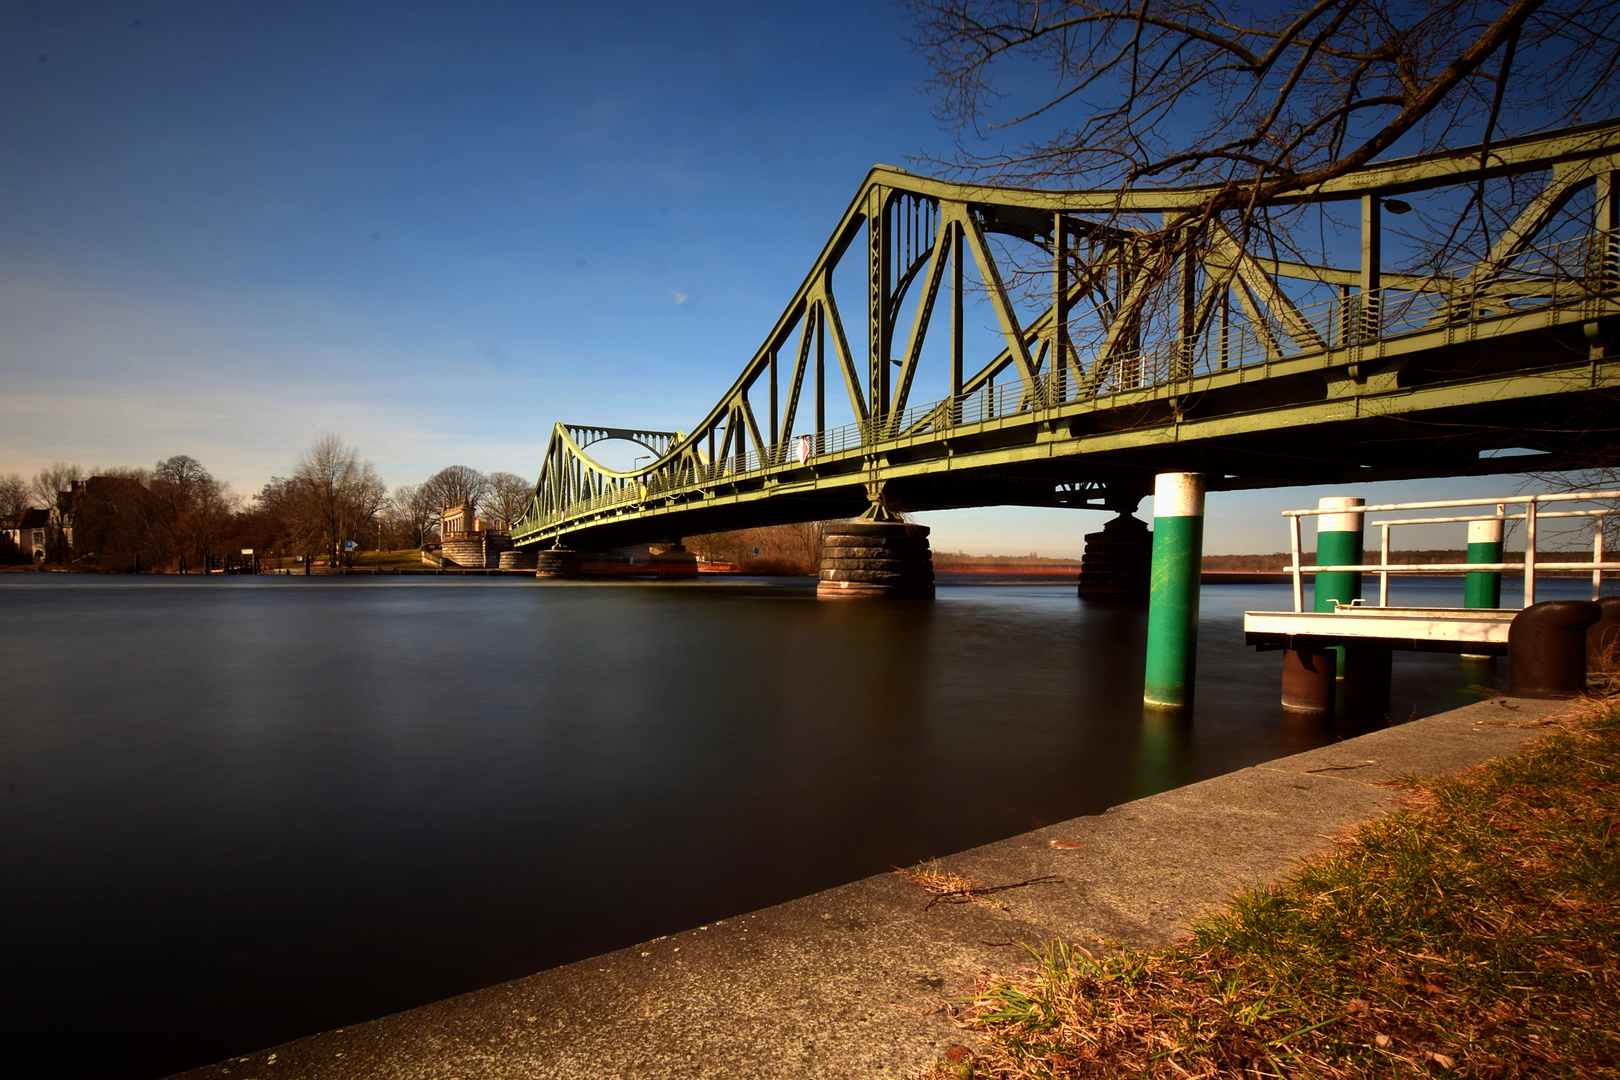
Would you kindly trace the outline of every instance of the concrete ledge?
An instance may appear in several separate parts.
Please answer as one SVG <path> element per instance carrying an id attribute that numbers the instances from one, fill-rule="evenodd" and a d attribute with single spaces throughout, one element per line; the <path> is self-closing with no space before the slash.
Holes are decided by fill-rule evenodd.
<path id="1" fill-rule="evenodd" d="M 1060 880 L 996 893 L 1005 911 L 978 904 L 928 904 L 929 894 L 891 873 L 426 1006 L 178 1075 L 186 1080 L 265 1080 L 559 1078 L 866 1078 L 912 1076 L 971 1035 L 954 1028 L 943 1005 L 965 994 L 976 972 L 1016 968 L 1025 943 L 1099 936 L 1142 948 L 1166 944 L 1241 887 L 1279 879 L 1345 829 L 1391 810 L 1399 794 L 1380 783 L 1397 777 L 1445 775 L 1515 751 L 1536 734 L 1534 722 L 1571 707 L 1568 702 L 1496 699 L 1229 774 L 951 856 L 942 864 L 990 886 L 1055 874 Z"/>

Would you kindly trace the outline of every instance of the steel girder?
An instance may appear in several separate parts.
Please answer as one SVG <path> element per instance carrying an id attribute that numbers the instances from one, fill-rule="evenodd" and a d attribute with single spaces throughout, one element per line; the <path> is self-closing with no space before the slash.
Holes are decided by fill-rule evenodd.
<path id="1" fill-rule="evenodd" d="M 1362 265 L 1353 269 L 1311 265 L 1256 251 L 1217 217 L 1199 244 L 1173 245 L 1143 215 L 1181 223 L 1216 192 L 1210 188 L 1044 191 L 949 183 L 881 165 L 871 171 L 793 298 L 730 388 L 689 433 L 556 424 L 534 495 L 513 531 L 519 545 L 664 539 L 721 528 L 857 514 L 881 488 L 912 509 L 1007 502 L 1079 505 L 1072 492 L 1107 486 L 1141 492 L 1156 468 L 1207 468 L 1214 488 L 1503 470 L 1478 452 L 1541 438 L 1544 468 L 1576 461 L 1582 448 L 1570 425 L 1611 426 L 1620 377 L 1607 346 L 1620 319 L 1620 121 L 1496 143 L 1483 170 L 1478 149 L 1386 162 L 1277 202 L 1360 202 Z M 1443 275 L 1385 274 L 1380 263 L 1381 206 L 1395 195 L 1519 174 L 1545 175 L 1541 189 L 1482 259 Z M 1024 271 L 1020 288 L 1047 296 L 1046 308 L 1022 323 L 992 236 L 1037 247 L 1049 263 L 1044 286 Z M 834 267 L 864 248 L 867 324 L 865 356 L 855 354 L 832 288 Z M 962 328 L 966 270 L 971 269 L 995 316 L 1001 348 L 967 366 Z M 947 397 L 922 404 L 911 403 L 925 340 L 943 306 Z M 634 440 L 654 456 L 644 468 L 617 472 L 594 461 L 585 449 L 602 438 Z M 1586 188 L 1595 189 L 1596 218 L 1579 236 L 1544 237 L 1553 215 Z M 828 382 L 842 383 L 854 423 L 827 427 Z M 1301 303 L 1301 285 L 1333 289 L 1327 302 Z M 1288 452 L 1311 429 L 1320 454 Z M 897 324 L 913 289 L 911 325 Z"/>

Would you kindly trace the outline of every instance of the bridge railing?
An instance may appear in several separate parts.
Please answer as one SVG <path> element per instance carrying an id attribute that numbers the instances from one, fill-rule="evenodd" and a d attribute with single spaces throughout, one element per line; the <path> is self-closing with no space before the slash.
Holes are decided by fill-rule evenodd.
<path id="1" fill-rule="evenodd" d="M 1360 345 L 1364 347 L 1443 329 L 1451 332 L 1479 321 L 1613 299 L 1620 288 L 1615 236 L 1600 233 L 1579 236 L 1521 252 L 1509 262 L 1429 276 L 1363 294 L 1344 286 L 1330 299 L 1276 310 L 1238 303 L 1244 318 L 1212 317 L 1212 326 L 1194 337 L 1161 336 L 1148 347 L 1122 350 L 1104 359 L 1077 346 L 1079 374 L 1066 366 L 1045 369 L 1029 387 L 1009 369 L 965 395 L 912 406 L 898 412 L 802 435 L 791 435 L 763 449 L 754 444 L 707 462 L 666 465 L 632 480 L 615 479 L 599 494 L 576 500 L 552 515 L 558 523 L 605 510 L 630 507 L 681 492 L 705 488 L 766 470 L 799 466 L 801 449 L 807 462 L 905 438 L 1036 413 L 1077 401 L 1172 384 L 1225 371 L 1256 368 Z"/>

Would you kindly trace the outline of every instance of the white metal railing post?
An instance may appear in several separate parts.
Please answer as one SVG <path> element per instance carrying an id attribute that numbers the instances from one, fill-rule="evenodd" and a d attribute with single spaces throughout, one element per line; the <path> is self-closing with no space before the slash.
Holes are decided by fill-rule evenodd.
<path id="1" fill-rule="evenodd" d="M 1301 528 L 1299 515 L 1290 515 L 1291 528 L 1292 580 L 1294 607 L 1296 613 L 1303 612 L 1303 596 L 1301 562 Z"/>
<path id="2" fill-rule="evenodd" d="M 1380 574 L 1380 590 L 1379 607 L 1388 607 L 1389 573 L 1387 569 L 1390 555 L 1390 525 L 1386 523 L 1378 523 L 1381 529 L 1381 566 L 1386 567 Z"/>
<path id="3" fill-rule="evenodd" d="M 1526 502 L 1526 546 L 1523 566 L 1524 584 L 1524 608 L 1530 608 L 1535 602 L 1535 582 L 1537 523 L 1537 496 L 1530 496 Z"/>
<path id="4" fill-rule="evenodd" d="M 1595 532 L 1593 556 L 1594 566 L 1592 577 L 1592 601 L 1596 601 L 1601 597 L 1602 576 L 1603 572 L 1601 567 L 1604 551 L 1604 528 L 1606 517 L 1601 515 L 1597 517 Z"/>

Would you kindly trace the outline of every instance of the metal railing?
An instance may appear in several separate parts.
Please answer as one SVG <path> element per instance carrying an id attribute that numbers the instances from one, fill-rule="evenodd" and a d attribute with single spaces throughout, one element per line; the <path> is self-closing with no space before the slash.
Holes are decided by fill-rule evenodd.
<path id="1" fill-rule="evenodd" d="M 1605 560 L 1603 522 L 1608 515 L 1620 513 L 1620 508 L 1610 507 L 1556 511 L 1539 510 L 1543 504 L 1601 500 L 1620 501 L 1620 491 L 1604 491 L 1398 503 L 1351 507 L 1324 507 L 1283 511 L 1290 523 L 1291 565 L 1294 611 L 1303 612 L 1303 575 L 1309 573 L 1348 572 L 1378 574 L 1380 583 L 1378 607 L 1388 607 L 1390 575 L 1448 573 L 1518 573 L 1524 576 L 1524 608 L 1534 604 L 1537 572 L 1591 570 L 1593 600 L 1600 596 L 1604 571 L 1620 571 L 1620 562 Z M 1390 564 L 1390 530 L 1397 526 L 1467 523 L 1476 521 L 1502 521 L 1519 521 L 1525 522 L 1525 556 L 1522 562 Z M 1302 565 L 1301 518 L 1314 516 L 1414 511 L 1493 505 L 1494 512 L 1445 516 L 1391 519 L 1366 523 L 1381 530 L 1379 563 Z M 1597 518 L 1590 561 L 1542 561 L 1536 550 L 1539 521 L 1577 517 Z M 1524 512 L 1508 514 L 1508 506 L 1524 504 Z"/>

